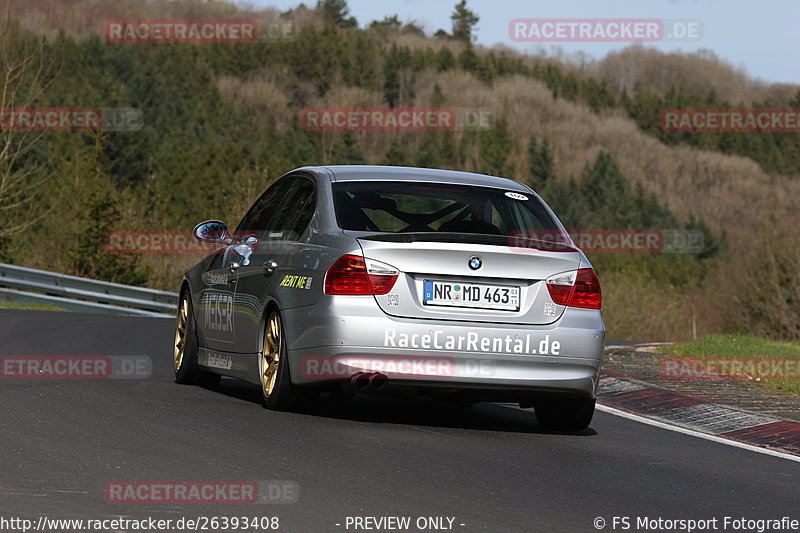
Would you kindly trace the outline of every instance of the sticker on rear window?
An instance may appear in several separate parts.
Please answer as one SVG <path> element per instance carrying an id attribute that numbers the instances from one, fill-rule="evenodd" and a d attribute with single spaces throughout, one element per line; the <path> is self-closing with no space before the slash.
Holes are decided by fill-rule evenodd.
<path id="1" fill-rule="evenodd" d="M 523 194 L 515 192 L 505 192 L 505 196 L 517 200 L 528 200 L 527 196 Z"/>

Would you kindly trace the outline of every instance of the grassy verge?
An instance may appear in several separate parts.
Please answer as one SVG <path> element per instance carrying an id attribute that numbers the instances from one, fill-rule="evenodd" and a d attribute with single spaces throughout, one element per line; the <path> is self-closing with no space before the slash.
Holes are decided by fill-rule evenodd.
<path id="1" fill-rule="evenodd" d="M 784 341 L 774 341 L 762 338 L 742 335 L 717 335 L 706 336 L 696 340 L 662 347 L 662 353 L 684 360 L 697 361 L 697 369 L 715 368 L 717 373 L 732 375 L 745 380 L 758 382 L 765 385 L 800 395 L 800 342 Z M 690 364 L 686 368 L 695 368 Z"/>
<path id="2" fill-rule="evenodd" d="M 64 311 L 61 308 L 49 305 L 43 304 L 23 302 L 7 301 L 0 301 L 0 309 L 14 309 L 37 310 L 60 311 Z"/>

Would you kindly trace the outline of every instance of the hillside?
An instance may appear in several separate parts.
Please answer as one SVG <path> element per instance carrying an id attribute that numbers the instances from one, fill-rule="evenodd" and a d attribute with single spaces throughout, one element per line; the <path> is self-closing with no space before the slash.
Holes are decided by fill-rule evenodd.
<path id="1" fill-rule="evenodd" d="M 797 87 L 754 81 L 709 53 L 669 54 L 634 46 L 595 62 L 522 55 L 506 49 L 473 47 L 455 40 L 427 37 L 407 25 L 385 25 L 366 30 L 330 26 L 316 10 L 300 8 L 283 15 L 273 10 L 251 12 L 223 2 L 125 0 L 121 2 L 24 0 L 11 2 L 10 15 L 17 25 L 4 38 L 12 58 L 36 57 L 44 69 L 30 84 L 43 90 L 34 103 L 39 106 L 132 107 L 143 110 L 144 128 L 135 132 L 49 132 L 4 172 L 36 168 L 28 179 L 42 186 L 27 189 L 23 212 L 9 194 L 0 197 L 2 226 L 20 231 L 0 233 L 0 257 L 30 266 L 168 288 L 197 256 L 109 256 L 102 251 L 103 234 L 120 230 L 186 230 L 202 218 L 236 221 L 261 190 L 282 173 L 300 165 L 369 162 L 456 168 L 504 175 L 532 183 L 570 227 L 640 228 L 703 228 L 708 248 L 702 254 L 610 254 L 590 256 L 603 279 L 610 339 L 680 340 L 710 331 L 747 331 L 780 338 L 800 338 L 800 283 L 786 273 L 800 261 L 800 241 L 791 229 L 800 221 L 800 140 L 799 134 L 667 134 L 656 128 L 661 107 L 790 106 L 799 101 Z M 263 23 L 292 22 L 300 30 L 292 41 L 231 44 L 108 44 L 99 37 L 104 20 L 126 18 L 249 18 Z M 313 132 L 300 127 L 298 112 L 309 107 L 386 107 L 440 107 L 488 110 L 495 119 L 491 130 L 430 132 Z M 43 246 L 29 235 L 44 236 L 57 247 Z M 3 132 L 8 140 L 22 142 L 20 134 Z"/>

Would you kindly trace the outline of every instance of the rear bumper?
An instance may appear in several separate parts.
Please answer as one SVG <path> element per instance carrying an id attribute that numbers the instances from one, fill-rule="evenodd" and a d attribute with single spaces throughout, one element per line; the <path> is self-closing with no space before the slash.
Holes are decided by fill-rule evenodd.
<path id="1" fill-rule="evenodd" d="M 356 372 L 380 372 L 388 377 L 390 384 L 425 389 L 472 391 L 484 397 L 498 400 L 540 396 L 569 395 L 594 398 L 605 337 L 601 311 L 570 308 L 553 324 L 538 326 L 529 326 L 395 318 L 378 311 L 374 301 L 357 297 L 334 298 L 335 304 L 326 310 L 316 306 L 286 310 L 284 316 L 292 381 L 298 385 L 320 385 L 346 381 Z"/>

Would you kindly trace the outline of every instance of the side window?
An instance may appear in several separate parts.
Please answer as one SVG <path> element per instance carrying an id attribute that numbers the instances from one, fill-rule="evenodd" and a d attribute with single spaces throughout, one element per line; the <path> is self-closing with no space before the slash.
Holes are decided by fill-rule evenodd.
<path id="1" fill-rule="evenodd" d="M 316 209 L 316 195 L 313 191 L 310 197 L 309 196 L 302 208 L 291 230 L 290 235 L 290 240 L 298 240 L 307 228 Z"/>
<path id="2" fill-rule="evenodd" d="M 272 220 L 269 224 L 267 232 L 264 236 L 265 240 L 296 240 L 307 227 L 315 208 L 315 191 L 313 182 L 306 178 L 298 178 L 294 182 L 286 195 L 281 202 Z"/>
<path id="3" fill-rule="evenodd" d="M 239 239 L 249 234 L 253 234 L 259 237 L 267 228 L 271 219 L 287 190 L 292 184 L 294 180 L 290 179 L 283 179 L 273 185 L 257 200 L 244 217 L 237 227 L 235 234 Z"/>

